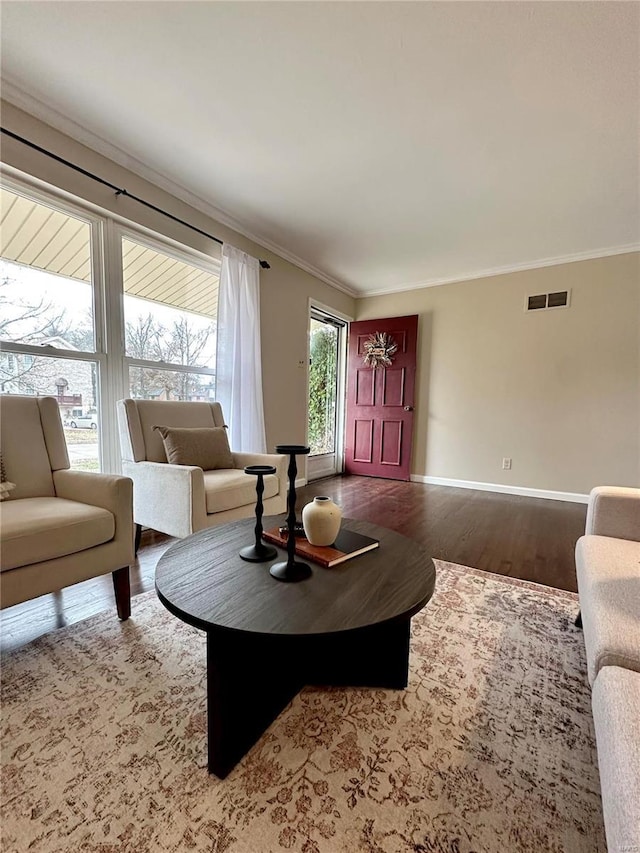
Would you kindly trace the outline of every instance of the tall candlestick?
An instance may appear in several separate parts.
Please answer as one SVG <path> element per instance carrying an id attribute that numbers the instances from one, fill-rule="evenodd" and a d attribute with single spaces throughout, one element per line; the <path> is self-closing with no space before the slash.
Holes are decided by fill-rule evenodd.
<path id="1" fill-rule="evenodd" d="M 291 455 L 288 469 L 289 483 L 287 524 L 288 528 L 287 551 L 288 558 L 286 562 L 275 563 L 270 569 L 270 574 L 276 579 L 287 582 L 303 580 L 311 575 L 311 569 L 308 564 L 295 560 L 296 493 L 295 488 L 295 481 L 297 472 L 296 455 L 304 455 L 309 454 L 311 448 L 299 445 L 279 445 L 275 448 L 277 453 Z"/>

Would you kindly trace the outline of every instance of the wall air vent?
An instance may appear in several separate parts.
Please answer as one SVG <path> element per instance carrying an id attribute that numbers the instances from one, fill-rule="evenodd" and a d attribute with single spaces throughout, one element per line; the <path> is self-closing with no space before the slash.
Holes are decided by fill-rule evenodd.
<path id="1" fill-rule="evenodd" d="M 559 308 L 564 308 L 569 306 L 569 299 L 570 291 L 563 291 L 546 294 L 542 294 L 527 296 L 525 300 L 525 311 L 535 311 Z"/>
<path id="2" fill-rule="evenodd" d="M 535 310 L 542 309 L 546 308 L 547 300 L 547 294 L 528 296 L 527 310 Z"/>
<path id="3" fill-rule="evenodd" d="M 551 308 L 558 307 L 566 307 L 568 303 L 568 291 L 562 291 L 548 294 L 547 301 L 547 307 Z"/>

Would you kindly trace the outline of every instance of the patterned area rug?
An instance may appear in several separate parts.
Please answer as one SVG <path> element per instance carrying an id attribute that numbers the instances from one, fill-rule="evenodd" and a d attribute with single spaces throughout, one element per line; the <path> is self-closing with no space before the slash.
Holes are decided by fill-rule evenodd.
<path id="1" fill-rule="evenodd" d="M 410 685 L 406 691 L 308 688 L 301 692 L 224 782 L 207 775 L 205 732 L 205 637 L 168 614 L 151 592 L 133 599 L 133 618 L 120 624 L 112 611 L 52 633 L 7 656 L 3 661 L 2 726 L 3 801 L 2 851 L 46 851 L 242 853 L 297 851 L 304 853 L 400 853 L 606 853 L 582 634 L 572 626 L 578 603 L 575 595 L 438 562 L 436 595 L 413 621 Z"/>

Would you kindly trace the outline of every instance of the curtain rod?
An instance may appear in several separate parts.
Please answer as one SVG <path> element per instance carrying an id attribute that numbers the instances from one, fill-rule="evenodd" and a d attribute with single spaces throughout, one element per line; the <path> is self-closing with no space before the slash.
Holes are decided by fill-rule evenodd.
<path id="1" fill-rule="evenodd" d="M 66 166 L 95 181 L 115 191 L 116 196 L 122 195 L 216 242 L 222 246 L 224 241 L 156 206 L 130 193 L 126 189 L 121 188 L 69 161 L 1 126 L 0 131 L 6 135 Z M 264 269 L 270 269 L 270 264 L 264 260 L 259 260 L 260 266 Z"/>

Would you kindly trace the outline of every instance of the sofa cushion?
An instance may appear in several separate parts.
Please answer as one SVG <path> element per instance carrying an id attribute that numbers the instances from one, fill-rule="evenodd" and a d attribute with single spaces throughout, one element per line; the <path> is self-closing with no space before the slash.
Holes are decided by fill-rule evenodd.
<path id="1" fill-rule="evenodd" d="M 640 832 L 640 674 L 634 671 L 613 666 L 605 666 L 599 671 L 593 687 L 592 700 L 594 722 L 595 726 L 606 838 L 609 853 L 639 850 Z"/>
<path id="2" fill-rule="evenodd" d="M 576 567 L 588 668 L 589 681 L 592 685 L 600 669 L 604 666 L 614 665 L 640 671 L 640 542 L 593 535 L 580 537 L 576 546 Z"/>
<path id="3" fill-rule="evenodd" d="M 0 556 L 0 570 L 4 571 L 76 553 L 111 540 L 115 534 L 115 522 L 113 514 L 107 510 L 82 503 L 60 498 L 39 497 L 12 500 L 3 502 L 0 511 L 0 537 L 2 541 Z"/>
<path id="4" fill-rule="evenodd" d="M 229 445 L 225 427 L 197 428 L 181 428 L 161 426 L 153 426 L 154 430 L 161 434 L 168 462 L 172 464 L 196 466 L 205 470 L 226 469 L 233 468 L 233 459 Z"/>
<path id="5" fill-rule="evenodd" d="M 245 474 L 242 469 L 204 471 L 204 483 L 207 513 L 211 514 L 256 503 L 256 476 Z M 279 481 L 277 475 L 268 475 L 264 478 L 264 487 L 263 500 L 275 496 L 279 489 Z"/>

